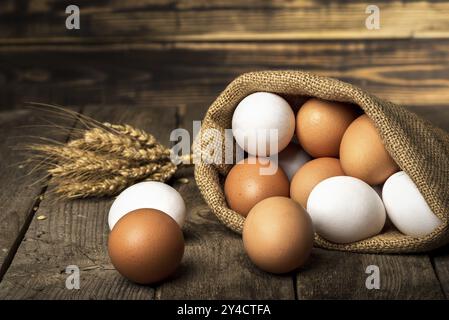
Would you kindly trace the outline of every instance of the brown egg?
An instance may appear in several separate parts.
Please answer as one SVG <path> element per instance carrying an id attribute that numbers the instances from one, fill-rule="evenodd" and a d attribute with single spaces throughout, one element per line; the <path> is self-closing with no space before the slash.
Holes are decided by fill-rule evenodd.
<path id="1" fill-rule="evenodd" d="M 342 168 L 346 174 L 360 179 L 372 185 L 381 184 L 392 174 L 399 170 L 398 166 L 388 153 L 374 124 L 367 115 L 362 115 L 353 122 L 348 128 L 343 137 L 340 149 L 340 159 Z"/>
<path id="2" fill-rule="evenodd" d="M 320 182 L 328 178 L 335 176 L 341 176 L 345 175 L 338 159 L 327 157 L 323 157 L 312 160 L 303 165 L 295 174 L 291 182 L 290 189 L 290 194 L 291 198 L 301 204 L 305 209 L 307 206 L 307 200 L 313 188 Z"/>
<path id="3" fill-rule="evenodd" d="M 109 255 L 112 263 L 119 273 L 130 280 L 140 284 L 151 284 L 162 280 L 166 278 L 174 272 L 180 264 L 184 251 L 184 240 L 182 231 L 174 219 L 163 212 L 155 209 L 139 209 L 131 212 L 122 217 L 115 225 L 110 234 L 108 244 Z"/>
<path id="4" fill-rule="evenodd" d="M 251 261 L 263 270 L 274 273 L 284 273 L 289 272 L 303 265 L 306 261 L 310 254 L 313 244 L 314 233 L 311 219 L 307 212 L 297 203 L 289 198 L 283 197 L 272 197 L 264 200 L 255 205 L 249 213 L 245 221 L 243 232 L 243 239 L 244 247 Z"/>
<path id="5" fill-rule="evenodd" d="M 300 109 L 296 118 L 296 135 L 303 149 L 313 157 L 338 157 L 341 140 L 345 131 L 350 124 L 358 116 L 358 109 L 352 105 L 342 103 L 323 100 L 315 98 L 310 98 Z"/>
<path id="6" fill-rule="evenodd" d="M 276 167 L 274 163 L 270 162 L 262 164 L 259 158 L 250 157 L 241 161 L 234 166 L 227 175 L 224 187 L 225 196 L 229 207 L 243 216 L 246 216 L 253 206 L 262 200 L 274 196 L 289 196 L 289 181 L 285 173 L 280 167 Z M 260 174 L 265 170 L 272 170 L 268 168 L 275 168 L 271 174 Z"/>

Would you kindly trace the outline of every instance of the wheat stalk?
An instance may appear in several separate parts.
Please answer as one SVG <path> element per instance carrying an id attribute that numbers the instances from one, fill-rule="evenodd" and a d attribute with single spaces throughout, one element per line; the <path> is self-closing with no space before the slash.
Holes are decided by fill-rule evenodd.
<path id="1" fill-rule="evenodd" d="M 120 125 L 112 124 L 108 123 L 104 123 L 105 126 L 124 134 L 129 136 L 138 141 L 142 145 L 140 146 L 152 147 L 156 142 L 157 144 L 156 138 L 152 135 L 149 134 L 142 130 L 138 129 L 126 124 Z"/>
<path id="2" fill-rule="evenodd" d="M 117 172 L 121 175 L 126 178 L 137 179 L 143 179 L 147 177 L 161 169 L 161 165 L 156 163 L 151 163 L 138 167 L 125 168 Z"/>
<path id="3" fill-rule="evenodd" d="M 143 147 L 140 142 L 129 137 L 123 134 L 119 134 L 105 131 L 99 128 L 95 128 L 85 132 L 82 138 L 69 142 L 67 146 L 79 149 L 86 149 L 91 151 L 102 152 L 113 154 L 123 157 L 132 161 L 152 161 L 165 160 L 170 157 L 170 150 L 167 148 L 157 143 L 147 144 Z"/>
<path id="4" fill-rule="evenodd" d="M 96 172 L 108 172 L 112 173 L 127 168 L 130 164 L 127 160 L 121 159 L 108 159 L 104 157 L 100 156 L 98 157 L 81 157 L 71 162 L 63 164 L 55 164 L 53 168 L 49 168 L 48 171 L 52 176 L 62 176 L 60 177 L 68 176 L 79 175 L 83 173 Z"/>
<path id="5" fill-rule="evenodd" d="M 114 177 L 109 177 L 96 181 L 91 181 L 88 183 L 84 182 L 70 181 L 60 181 L 57 179 L 52 182 L 57 185 L 56 189 L 56 193 L 64 196 L 70 199 L 91 197 L 95 197 L 108 196 L 116 194 L 125 188 L 133 182 L 133 181 L 121 176 L 112 176 Z"/>
<path id="6" fill-rule="evenodd" d="M 177 167 L 170 159 L 170 150 L 157 142 L 154 136 L 126 124 L 119 125 L 107 123 L 100 124 L 83 116 L 83 123 L 88 129 L 77 130 L 78 138 L 72 140 L 65 144 L 54 143 L 34 144 L 27 147 L 36 153 L 36 159 L 46 164 L 48 173 L 52 176 L 52 184 L 56 185 L 55 192 L 67 198 L 82 198 L 94 196 L 109 196 L 114 195 L 135 182 L 143 180 L 151 180 L 164 182 L 171 178 L 176 171 Z"/>

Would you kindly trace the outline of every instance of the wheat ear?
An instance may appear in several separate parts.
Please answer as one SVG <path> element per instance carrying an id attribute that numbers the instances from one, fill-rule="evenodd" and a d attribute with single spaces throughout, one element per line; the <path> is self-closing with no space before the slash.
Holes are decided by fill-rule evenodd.
<path id="1" fill-rule="evenodd" d="M 29 145 L 29 149 L 36 153 L 36 159 L 45 163 L 47 172 L 52 176 L 52 182 L 55 186 L 55 192 L 68 199 L 89 197 L 110 196 L 115 195 L 128 186 L 141 180 L 151 180 L 164 182 L 171 178 L 176 171 L 177 167 L 170 159 L 170 150 L 161 144 L 150 134 L 126 124 L 98 123 L 83 116 L 83 123 L 88 129 L 77 130 L 78 137 L 65 144 L 49 143 Z"/>

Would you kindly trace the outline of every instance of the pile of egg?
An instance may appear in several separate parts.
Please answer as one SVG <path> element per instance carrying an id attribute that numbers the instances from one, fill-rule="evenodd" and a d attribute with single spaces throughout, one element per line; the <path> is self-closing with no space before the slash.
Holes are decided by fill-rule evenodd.
<path id="1" fill-rule="evenodd" d="M 356 242 L 382 233 L 387 217 L 402 234 L 414 237 L 423 237 L 435 230 L 442 222 L 434 215 L 416 186 L 407 174 L 401 171 L 386 149 L 373 122 L 355 105 L 312 98 L 303 103 L 295 115 L 294 108 L 281 96 L 266 92 L 256 92 L 243 99 L 235 109 L 232 120 L 232 131 L 237 144 L 247 152 L 248 157 L 233 166 L 226 178 L 224 188 L 226 199 L 229 207 L 246 218 L 243 231 L 244 246 L 251 260 L 262 269 L 274 273 L 288 272 L 299 267 L 305 262 L 311 251 L 314 231 L 328 241 L 340 244 Z M 270 150 L 272 136 L 264 133 L 271 129 L 277 130 L 277 150 Z M 260 173 L 274 164 L 276 160 L 277 170 L 272 174 Z M 263 132 L 263 143 L 248 145 L 247 141 L 259 141 L 258 132 Z M 272 161 L 274 153 L 279 157 Z"/>
<path id="2" fill-rule="evenodd" d="M 172 187 L 160 182 L 140 182 L 126 189 L 116 198 L 109 211 L 108 221 L 111 231 L 108 242 L 108 252 L 112 263 L 119 273 L 130 280 L 140 284 L 150 284 L 162 281 L 174 273 L 180 263 L 184 253 L 184 237 L 181 229 L 186 216 L 186 209 L 184 201 L 179 193 Z"/>

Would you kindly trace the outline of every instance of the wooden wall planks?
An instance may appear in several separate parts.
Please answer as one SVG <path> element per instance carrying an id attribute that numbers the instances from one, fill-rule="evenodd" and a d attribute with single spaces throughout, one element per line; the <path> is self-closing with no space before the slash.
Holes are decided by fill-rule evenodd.
<path id="1" fill-rule="evenodd" d="M 420 2 L 380 1 L 382 28 L 376 31 L 367 31 L 364 25 L 366 1 L 339 2 L 315 1 L 209 1 L 129 0 L 84 1 L 80 3 L 83 24 L 81 30 L 69 31 L 64 28 L 65 7 L 72 2 L 51 0 L 4 0 L 0 5 L 0 108 L 7 108 L 31 99 L 68 105 L 90 103 L 101 104 L 127 103 L 147 105 L 195 103 L 208 105 L 226 84 L 242 72 L 264 69 L 296 68 L 340 78 L 360 86 L 381 97 L 406 105 L 447 105 L 448 97 L 449 22 L 447 18 L 449 2 Z M 172 95 L 172 88 L 182 88 L 177 96 Z"/>
<path id="2" fill-rule="evenodd" d="M 367 1 L 341 1 L 337 2 L 319 1 L 273 1 L 255 0 L 242 2 L 237 0 L 225 1 L 194 1 L 144 0 L 122 1 L 117 0 L 101 1 L 78 1 L 81 13 L 81 29 L 73 31 L 65 29 L 65 8 L 73 2 L 66 0 L 25 0 L 21 1 L 5 0 L 0 6 L 0 42 L 7 44 L 34 43 L 99 43 L 149 41 L 252 41 L 323 39 L 336 39 L 449 38 L 449 4 L 445 2 L 409 2 L 380 0 L 375 3 L 381 9 L 381 28 L 377 30 L 368 30 L 365 25 Z"/>
<path id="3" fill-rule="evenodd" d="M 232 79 L 245 72 L 266 69 L 301 69 L 327 76 L 336 77 L 359 86 L 383 98 L 400 104 L 416 106 L 449 105 L 449 39 L 440 41 L 424 40 L 393 40 L 377 42 L 365 41 L 309 41 L 289 43 L 272 43 L 268 44 L 246 43 L 223 44 L 219 43 L 203 44 L 144 45 L 124 46 L 37 46 L 0 49 L 0 108 L 7 108 L 19 105 L 24 101 L 38 101 L 68 105 L 101 104 L 106 105 L 119 103 L 146 106 L 168 106 L 207 107 Z"/>

